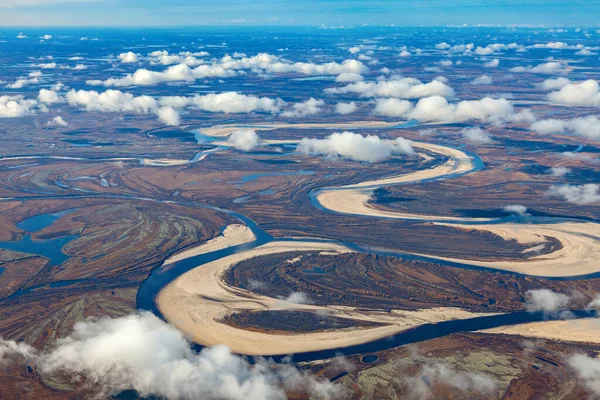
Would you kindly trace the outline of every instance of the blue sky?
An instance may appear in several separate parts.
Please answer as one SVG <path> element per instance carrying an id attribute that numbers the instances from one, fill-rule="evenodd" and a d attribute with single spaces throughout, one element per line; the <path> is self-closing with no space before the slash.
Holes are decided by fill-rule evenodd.
<path id="1" fill-rule="evenodd" d="M 87 26 L 111 26 L 204 25 L 390 25 L 440 25 L 479 24 L 522 25 L 526 24 L 556 26 L 599 26 L 600 0 L 542 1 L 536 0 L 313 0 L 0 0 L 0 26 L 80 25 Z"/>

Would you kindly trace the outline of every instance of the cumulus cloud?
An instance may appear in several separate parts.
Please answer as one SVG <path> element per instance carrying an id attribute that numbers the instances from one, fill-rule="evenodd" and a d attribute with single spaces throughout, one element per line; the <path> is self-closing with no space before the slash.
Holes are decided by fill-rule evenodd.
<path id="1" fill-rule="evenodd" d="M 567 360 L 568 365 L 575 373 L 579 381 L 581 381 L 590 392 L 592 394 L 596 397 L 600 396 L 600 359 L 589 356 L 585 354 L 575 354 L 570 356 Z"/>
<path id="2" fill-rule="evenodd" d="M 525 72 L 541 74 L 549 74 L 566 73 L 570 72 L 571 68 L 566 64 L 554 61 L 545 63 L 534 66 L 529 66 L 525 67 L 521 66 L 515 67 L 509 69 L 510 72 L 519 73 L 525 73 Z"/>
<path id="3" fill-rule="evenodd" d="M 116 90 L 110 90 L 100 93 L 93 91 L 78 90 L 80 91 L 71 90 L 66 95 L 68 103 L 74 106 L 80 106 L 89 111 L 112 112 L 121 112 L 148 113 L 152 112 L 158 108 L 157 102 L 153 97 L 145 95 L 136 97 L 132 94 L 123 92 Z"/>
<path id="4" fill-rule="evenodd" d="M 504 211 L 508 213 L 515 214 L 520 216 L 524 216 L 527 215 L 527 207 L 517 204 L 513 204 L 515 205 L 508 205 L 503 208 L 503 212 Z"/>
<path id="5" fill-rule="evenodd" d="M 475 143 L 485 144 L 486 143 L 490 143 L 493 141 L 489 133 L 485 131 L 478 127 L 469 127 L 467 128 L 462 128 L 461 132 L 464 138 L 468 141 Z"/>
<path id="6" fill-rule="evenodd" d="M 254 130 L 239 130 L 232 132 L 227 141 L 236 149 L 242 151 L 252 151 L 259 147 L 260 143 L 260 139 Z"/>
<path id="7" fill-rule="evenodd" d="M 300 117 L 313 115 L 317 114 L 321 111 L 321 107 L 325 105 L 325 103 L 323 100 L 319 100 L 312 98 L 300 103 L 296 103 L 292 105 L 291 109 L 287 110 L 280 114 L 284 117 Z"/>
<path id="8" fill-rule="evenodd" d="M 0 360 L 7 354 L 32 357 L 35 361 L 38 372 L 46 376 L 57 374 L 71 376 L 74 381 L 85 380 L 97 393 L 98 397 L 107 397 L 126 390 L 134 390 L 144 397 L 153 396 L 174 399 L 218 399 L 239 400 L 254 399 L 285 400 L 287 390 L 305 391 L 311 397 L 329 399 L 343 396 L 341 388 L 327 381 L 315 378 L 289 365 L 273 365 L 262 359 L 252 365 L 242 358 L 234 355 L 225 345 L 206 348 L 198 353 L 192 350 L 190 344 L 181 333 L 152 314 L 145 313 L 112 319 L 107 318 L 80 322 L 75 325 L 71 335 L 57 341 L 54 347 L 45 352 L 32 354 L 33 350 L 11 341 L 0 341 Z"/>
<path id="9" fill-rule="evenodd" d="M 227 55 L 220 59 L 214 59 L 209 62 L 198 60 L 190 53 L 181 53 L 175 57 L 165 52 L 157 52 L 150 55 L 161 64 L 170 64 L 174 62 L 180 62 L 162 71 L 153 71 L 146 69 L 139 69 L 132 74 L 128 74 L 119 78 L 110 78 L 106 80 L 91 80 L 86 83 L 93 85 L 102 85 L 110 87 L 146 86 L 169 82 L 189 82 L 199 79 L 214 77 L 226 78 L 236 76 L 247 70 L 255 72 L 265 72 L 277 74 L 292 73 L 307 75 L 340 75 L 346 73 L 361 74 L 369 71 L 367 67 L 358 60 L 346 60 L 341 63 L 333 62 L 321 64 L 301 62 L 292 62 L 277 56 L 266 53 L 260 53 L 255 56 L 238 58 Z"/>
<path id="10" fill-rule="evenodd" d="M 191 106 L 204 111 L 214 112 L 237 113 L 248 113 L 257 111 L 259 112 L 278 113 L 285 104 L 281 99 L 276 99 L 265 97 L 260 97 L 233 92 L 225 92 L 221 93 L 213 93 L 188 97 L 182 96 L 170 96 L 164 97 L 159 100 L 160 104 L 164 106 L 170 106 L 176 108 L 182 108 Z"/>
<path id="11" fill-rule="evenodd" d="M 98 80 L 90 80 L 85 83 L 92 85 L 101 85 L 109 87 L 148 86 L 168 82 L 179 82 L 183 81 L 188 82 L 207 77 L 219 77 L 223 78 L 237 75 L 236 71 L 228 70 L 220 66 L 201 65 L 193 69 L 184 64 L 179 64 L 168 67 L 165 71 L 152 71 L 145 69 L 139 69 L 133 73 L 120 78 L 110 78 L 104 81 Z"/>
<path id="12" fill-rule="evenodd" d="M 516 111 L 506 99 L 495 99 L 487 97 L 479 100 L 468 100 L 450 104 L 443 96 L 431 96 L 419 100 L 414 106 L 409 101 L 396 99 L 380 99 L 376 100 L 375 114 L 432 122 L 446 122 L 448 123 L 475 120 L 497 124 L 508 121 L 517 122 L 531 122 L 536 119 L 529 110 Z"/>
<path id="13" fill-rule="evenodd" d="M 544 134 L 555 133 L 561 133 L 566 132 L 575 134 L 592 139 L 600 139 L 600 116 L 587 116 L 567 120 L 549 119 L 537 121 L 530 126 L 533 131 Z"/>
<path id="14" fill-rule="evenodd" d="M 568 202 L 580 205 L 584 205 L 600 203 L 600 184 L 586 184 L 582 185 L 552 185 L 546 194 L 550 196 L 562 199 Z"/>
<path id="15" fill-rule="evenodd" d="M 580 83 L 566 83 L 562 80 L 561 83 L 565 83 L 558 91 L 555 91 L 548 94 L 547 99 L 554 102 L 573 105 L 577 105 L 600 106 L 600 87 L 597 81 L 591 79 Z"/>
<path id="16" fill-rule="evenodd" d="M 324 155 L 332 157 L 341 157 L 357 161 L 368 162 L 377 162 L 389 158 L 393 153 L 414 154 L 414 151 L 410 142 L 403 138 L 398 138 L 395 142 L 385 141 L 374 135 L 363 136 L 355 133 L 346 131 L 347 132 L 334 133 L 324 139 L 314 139 L 306 138 L 302 139 L 298 145 L 298 151 L 308 155 Z"/>
<path id="17" fill-rule="evenodd" d="M 487 68 L 495 68 L 499 66 L 499 59 L 493 59 L 489 61 L 484 63 L 484 67 Z"/>
<path id="18" fill-rule="evenodd" d="M 362 75 L 355 73 L 350 73 L 346 72 L 341 74 L 336 77 L 335 81 L 338 82 L 347 83 L 352 82 L 352 83 L 356 82 L 363 81 L 363 79 Z"/>
<path id="19" fill-rule="evenodd" d="M 551 312 L 563 309 L 571 302 L 569 296 L 559 293 L 554 292 L 548 289 L 537 289 L 535 290 L 528 290 L 525 294 L 527 311 L 538 311 Z"/>
<path id="20" fill-rule="evenodd" d="M 331 94 L 355 94 L 365 97 L 392 97 L 406 99 L 414 99 L 437 95 L 445 97 L 454 97 L 454 90 L 445 83 L 439 80 L 434 80 L 428 83 L 423 83 L 417 79 L 411 78 L 396 77 L 389 80 L 382 80 L 375 82 L 358 82 L 339 88 L 326 88 L 325 92 Z"/>
<path id="21" fill-rule="evenodd" d="M 11 89 L 20 89 L 25 87 L 31 84 L 35 84 L 39 82 L 39 77 L 37 76 L 31 76 L 31 74 L 29 78 L 21 78 L 17 79 L 14 83 L 8 84 L 4 87 Z"/>
<path id="22" fill-rule="evenodd" d="M 493 80 L 490 76 L 486 75 L 483 75 L 476 78 L 472 81 L 471 82 L 472 85 L 489 85 L 493 84 Z"/>
<path id="23" fill-rule="evenodd" d="M 34 109 L 37 105 L 37 101 L 33 100 L 24 99 L 23 96 L 12 96 L 4 95 L 0 97 L 0 118 L 11 118 L 20 117 L 33 114 L 34 113 Z"/>
<path id="24" fill-rule="evenodd" d="M 560 77 L 558 78 L 550 78 L 543 81 L 539 86 L 541 89 L 546 90 L 553 90 L 560 89 L 565 86 L 571 82 L 568 78 Z"/>
<path id="25" fill-rule="evenodd" d="M 409 111 L 411 111 L 413 108 L 412 104 L 407 100 L 403 100 L 394 98 L 389 98 L 385 99 L 376 99 L 375 102 L 376 106 L 373 112 L 377 115 L 380 115 L 394 117 L 405 117 Z"/>
<path id="26" fill-rule="evenodd" d="M 55 62 L 51 62 L 49 63 L 45 63 L 35 64 L 32 66 L 44 69 L 53 69 L 57 68 L 57 63 Z"/>
<path id="27" fill-rule="evenodd" d="M 184 64 L 190 66 L 197 66 L 203 64 L 204 61 L 195 57 L 202 57 L 207 56 L 210 54 L 204 51 L 196 52 L 191 52 L 187 51 L 176 54 L 171 54 L 167 51 L 156 51 L 152 52 L 148 55 L 150 60 L 151 65 L 152 64 L 170 65 L 175 64 Z M 239 53 L 234 53 L 234 58 L 237 54 Z"/>
<path id="28" fill-rule="evenodd" d="M 409 112 L 408 117 L 424 121 L 456 122 L 470 120 L 476 120 L 495 123 L 499 123 L 503 121 L 519 120 L 523 117 L 528 117 L 527 115 L 516 112 L 511 104 L 505 98 L 495 99 L 487 97 L 479 100 L 467 100 L 454 104 L 450 104 L 445 98 L 438 96 L 434 96 L 419 100 L 413 110 Z"/>
<path id="29" fill-rule="evenodd" d="M 156 112 L 159 120 L 167 125 L 172 126 L 176 126 L 180 125 L 181 121 L 180 116 L 176 110 L 171 107 L 159 107 Z"/>
<path id="30" fill-rule="evenodd" d="M 128 52 L 119 54 L 118 57 L 121 63 L 135 63 L 139 62 L 139 54 L 134 53 L 130 51 Z"/>
<path id="31" fill-rule="evenodd" d="M 47 126 L 53 126 L 68 127 L 69 125 L 61 116 L 57 116 L 47 123 Z"/>
<path id="32" fill-rule="evenodd" d="M 344 115 L 350 114 L 356 111 L 358 107 L 357 106 L 355 102 L 349 102 L 347 103 L 343 102 L 338 102 L 335 107 L 336 113 Z"/>
<path id="33" fill-rule="evenodd" d="M 64 100 L 56 91 L 44 89 L 40 89 L 38 96 L 39 101 L 46 104 L 51 104 L 60 103 L 64 101 Z"/>
<path id="34" fill-rule="evenodd" d="M 558 177 L 562 177 L 564 176 L 571 171 L 569 168 L 565 167 L 551 167 L 548 172 L 553 176 Z"/>

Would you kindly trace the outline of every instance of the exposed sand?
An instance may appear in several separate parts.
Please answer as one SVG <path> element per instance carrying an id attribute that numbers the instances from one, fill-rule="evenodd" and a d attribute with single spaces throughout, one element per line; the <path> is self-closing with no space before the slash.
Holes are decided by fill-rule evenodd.
<path id="1" fill-rule="evenodd" d="M 600 344 L 600 319 L 592 318 L 584 319 L 536 322 L 512 326 L 506 326 L 484 330 L 476 331 L 482 333 L 515 335 L 527 337 L 570 342 L 580 342 Z"/>
<path id="2" fill-rule="evenodd" d="M 250 228 L 244 225 L 238 224 L 232 224 L 227 226 L 221 235 L 215 238 L 210 240 L 203 244 L 177 253 L 168 258 L 163 264 L 164 265 L 170 264 L 184 259 L 203 254 L 250 242 L 255 241 L 256 237 Z"/>
<path id="3" fill-rule="evenodd" d="M 413 312 L 395 311 L 388 313 L 361 310 L 348 307 L 323 307 L 294 303 L 255 294 L 245 290 L 228 287 L 221 278 L 226 269 L 243 260 L 261 255 L 294 251 L 347 252 L 351 250 L 336 243 L 294 242 L 275 242 L 209 263 L 182 275 L 157 295 L 157 304 L 164 316 L 193 340 L 204 345 L 226 344 L 235 352 L 248 355 L 285 354 L 349 346 L 376 340 L 424 323 L 486 315 L 467 312 L 461 309 L 441 308 Z M 600 233 L 599 224 L 561 220 L 551 224 L 491 223 L 494 219 L 479 219 L 413 214 L 381 209 L 369 203 L 374 189 L 385 186 L 411 183 L 468 173 L 475 170 L 473 158 L 462 151 L 433 144 L 413 142 L 414 148 L 449 156 L 449 160 L 442 165 L 426 170 L 333 188 L 323 188 L 316 198 L 323 207 L 338 213 L 379 217 L 429 221 L 462 229 L 477 229 L 491 232 L 507 240 L 515 240 L 529 246 L 523 253 L 532 257 L 521 261 L 477 261 L 437 257 L 433 258 L 540 276 L 576 276 L 600 271 Z M 281 309 L 306 310 L 316 312 L 326 312 L 333 316 L 381 322 L 388 324 L 375 328 L 349 329 L 304 334 L 274 335 L 233 328 L 219 322 L 226 314 L 243 310 L 277 310 Z M 348 129 L 369 125 L 373 127 L 396 125 L 395 123 L 357 122 L 348 124 L 276 124 L 255 126 L 223 125 L 202 130 L 204 134 L 219 137 L 226 137 L 232 132 L 239 129 L 271 130 L 280 128 L 297 129 Z M 506 333 L 531 331 L 530 336 L 540 335 L 571 336 L 572 341 L 579 328 L 571 326 L 563 330 L 565 324 L 573 324 L 573 321 L 557 321 L 498 328 Z M 551 254 L 541 256 L 536 254 L 546 239 L 552 236 L 562 243 L 563 248 Z M 576 336 L 590 342 L 597 340 L 592 332 Z M 271 140 L 269 144 L 298 142 Z M 289 262 L 298 261 L 291 257 Z"/>
<path id="4" fill-rule="evenodd" d="M 143 160 L 143 164 L 149 166 L 175 166 L 184 165 L 190 162 L 188 161 L 190 160 L 176 159 L 152 159 L 144 158 Z"/>
<path id="5" fill-rule="evenodd" d="M 337 188 L 324 188 L 316 197 L 318 201 L 324 208 L 344 214 L 361 215 L 399 219 L 456 221 L 464 221 L 464 218 L 405 213 L 391 210 L 383 210 L 376 208 L 369 203 L 375 189 L 385 186 L 419 182 L 424 180 L 465 173 L 474 170 L 473 158 L 467 154 L 459 150 L 433 144 L 417 142 L 412 142 L 413 147 L 444 155 L 451 158 L 445 163 L 433 168 L 371 181 L 366 181 L 356 184 L 348 185 Z M 470 221 L 484 222 L 493 220 L 484 218 L 477 218 Z"/>
<path id="6" fill-rule="evenodd" d="M 513 223 L 489 224 L 495 219 L 453 217 L 406 213 L 381 209 L 369 202 L 375 188 L 396 184 L 413 183 L 428 179 L 473 171 L 472 158 L 459 150 L 433 145 L 414 142 L 413 146 L 449 156 L 450 160 L 443 165 L 430 169 L 403 175 L 334 188 L 325 188 L 317 195 L 317 199 L 324 208 L 344 214 L 361 215 L 398 219 L 448 221 L 435 223 L 467 230 L 479 230 L 491 232 L 507 240 L 515 240 L 523 244 L 532 245 L 526 252 L 530 257 L 522 260 L 500 261 L 477 261 L 455 258 L 438 257 L 427 254 L 418 254 L 442 260 L 451 261 L 538 276 L 558 277 L 575 276 L 600 272 L 600 224 L 589 222 L 577 222 L 564 220 L 546 224 L 525 224 Z M 535 251 L 546 241 L 546 237 L 553 237 L 562 243 L 562 249 L 546 255 L 535 255 Z M 460 224 L 466 222 L 471 224 Z"/>
<path id="7" fill-rule="evenodd" d="M 349 252 L 349 248 L 333 243 L 295 242 L 271 242 L 266 245 L 220 259 L 197 268 L 182 275 L 161 291 L 157 297 L 157 304 L 163 316 L 195 342 L 205 345 L 225 344 L 237 353 L 252 355 L 272 355 L 321 350 L 364 343 L 388 336 L 424 323 L 467 318 L 484 315 L 453 308 L 438 308 L 411 312 L 407 311 L 398 311 L 386 312 L 361 310 L 349 307 L 325 307 L 306 304 L 298 304 L 255 294 L 248 291 L 227 286 L 222 279 L 223 273 L 233 265 L 243 260 L 262 255 L 295 251 L 318 252 L 322 251 L 335 252 Z M 347 329 L 324 332 L 285 335 L 262 333 L 233 328 L 218 321 L 226 315 L 235 311 L 250 310 L 281 310 L 284 309 L 301 310 L 327 313 L 333 316 L 372 321 L 389 324 L 381 327 Z"/>
<path id="8" fill-rule="evenodd" d="M 453 226 L 468 229 L 487 230 L 508 240 L 513 239 L 525 244 L 531 244 L 533 248 L 537 247 L 546 240 L 544 236 L 553 237 L 560 241 L 563 247 L 559 250 L 549 254 L 533 256 L 521 261 L 477 261 L 438 257 L 437 259 L 467 263 L 474 265 L 538 276 L 562 277 L 583 275 L 600 272 L 600 225 L 589 222 L 580 222 L 566 221 L 553 224 L 519 224 L 515 223 L 478 225 L 465 225 L 449 224 Z M 534 255 L 535 251 L 527 254 Z"/>

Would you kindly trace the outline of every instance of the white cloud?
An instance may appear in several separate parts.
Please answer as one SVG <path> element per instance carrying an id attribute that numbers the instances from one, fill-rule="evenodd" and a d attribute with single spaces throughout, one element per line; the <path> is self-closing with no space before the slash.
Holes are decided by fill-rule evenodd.
<path id="1" fill-rule="evenodd" d="M 113 112 L 123 112 L 146 113 L 152 112 L 158 108 L 156 100 L 154 98 L 145 95 L 136 97 L 130 93 L 126 93 L 116 90 L 110 90 L 100 93 L 94 91 L 72 90 L 67 93 L 67 101 L 72 105 L 77 106 L 81 106 L 88 111 Z"/>
<path id="2" fill-rule="evenodd" d="M 341 63 L 332 62 L 320 64 L 301 62 L 292 62 L 283 58 L 266 53 L 260 53 L 255 56 L 237 59 L 227 56 L 223 57 L 219 62 L 223 68 L 236 70 L 240 69 L 251 70 L 261 70 L 266 72 L 279 74 L 286 73 L 295 73 L 307 75 L 339 75 L 343 73 L 355 73 L 359 74 L 368 73 L 369 69 L 362 63 L 356 60 L 346 60 Z"/>
<path id="3" fill-rule="evenodd" d="M 209 77 L 218 77 L 223 78 L 236 76 L 244 72 L 239 71 L 250 70 L 254 72 L 265 72 L 277 74 L 292 73 L 307 75 L 339 75 L 345 73 L 361 74 L 369 71 L 367 67 L 358 60 L 346 60 L 341 63 L 333 62 L 320 64 L 301 62 L 292 62 L 277 56 L 265 53 L 260 53 L 255 56 L 238 58 L 227 55 L 220 59 L 214 59 L 207 63 L 194 57 L 194 53 L 183 52 L 178 55 L 171 55 L 164 51 L 150 53 L 151 62 L 168 65 L 177 62 L 181 63 L 172 66 L 163 71 L 153 71 L 145 69 L 140 69 L 131 74 L 118 78 L 110 78 L 104 81 L 90 80 L 87 84 L 122 87 L 138 85 L 143 86 L 154 85 L 167 82 L 191 81 Z"/>
<path id="4" fill-rule="evenodd" d="M 53 36 L 48 34 L 46 34 L 42 36 L 39 38 L 43 40 L 48 40 L 52 39 Z"/>
<path id="5" fill-rule="evenodd" d="M 356 73 L 352 73 L 346 72 L 337 76 L 335 80 L 337 82 L 347 83 L 350 82 L 356 82 L 363 81 L 363 79 L 362 75 Z"/>
<path id="6" fill-rule="evenodd" d="M 377 115 L 382 115 L 392 117 L 402 117 L 406 116 L 408 112 L 412 110 L 413 106 L 408 100 L 404 100 L 393 98 L 389 98 L 387 99 L 375 99 L 376 106 L 373 112 Z"/>
<path id="7" fill-rule="evenodd" d="M 54 346 L 47 351 L 36 353 L 30 348 L 12 341 L 0 340 L 0 356 L 17 356 L 34 358 L 37 371 L 44 376 L 59 374 L 63 377 L 71 377 L 74 382 L 87 383 L 99 398 L 107 397 L 126 390 L 135 390 L 142 397 L 153 396 L 172 399 L 242 400 L 253 399 L 285 400 L 287 390 L 303 391 L 313 398 L 330 399 L 343 396 L 343 389 L 325 380 L 315 378 L 289 365 L 276 365 L 260 359 L 253 366 L 241 357 L 234 355 L 226 346 L 215 346 L 196 353 L 181 333 L 152 314 L 145 312 L 141 314 L 112 319 L 107 318 L 78 322 L 69 336 L 58 340 Z"/>
<path id="8" fill-rule="evenodd" d="M 132 74 L 128 74 L 121 78 L 110 78 L 104 81 L 90 80 L 85 83 L 92 85 L 103 85 L 109 87 L 146 86 L 154 85 L 167 82 L 178 82 L 185 81 L 190 82 L 200 78 L 213 77 L 230 77 L 238 74 L 234 71 L 225 69 L 219 66 L 212 66 L 202 65 L 193 69 L 184 64 L 178 64 L 167 68 L 165 71 L 160 72 L 143 69 L 139 69 Z"/>
<path id="9" fill-rule="evenodd" d="M 490 76 L 486 75 L 483 75 L 476 78 L 472 81 L 471 82 L 472 85 L 489 85 L 493 84 L 493 80 Z"/>
<path id="10" fill-rule="evenodd" d="M 573 369 L 577 376 L 577 377 L 595 397 L 600 396 L 600 359 L 589 356 L 585 354 L 574 354 L 569 357 L 567 361 L 568 365 Z"/>
<path id="11" fill-rule="evenodd" d="M 428 83 L 423 83 L 417 79 L 411 78 L 394 77 L 389 80 L 383 80 L 375 82 L 359 82 L 338 88 L 331 88 L 325 89 L 325 92 L 331 94 L 356 94 L 365 97 L 393 97 L 407 99 L 414 99 L 437 95 L 445 97 L 454 97 L 454 90 L 449 86 L 439 80 L 434 80 Z"/>
<path id="12" fill-rule="evenodd" d="M 347 132 L 334 133 L 324 139 L 313 139 L 305 138 L 301 140 L 298 146 L 298 151 L 308 155 L 325 155 L 331 157 L 341 157 L 357 161 L 368 162 L 377 162 L 389 158 L 393 153 L 414 154 L 414 151 L 410 142 L 403 138 L 398 138 L 395 142 L 385 141 L 374 135 L 363 136 L 354 132 Z"/>
<path id="13" fill-rule="evenodd" d="M 265 97 L 259 97 L 251 95 L 246 95 L 235 92 L 224 92 L 222 93 L 212 93 L 204 95 L 197 95 L 192 97 L 174 96 L 163 97 L 159 101 L 161 105 L 177 108 L 183 108 L 189 106 L 193 106 L 203 111 L 233 113 L 248 113 L 258 111 L 272 113 L 278 113 L 285 104 L 281 99 L 276 99 Z"/>
<path id="14" fill-rule="evenodd" d="M 15 89 L 20 89 L 31 84 L 35 84 L 40 82 L 38 76 L 33 76 L 35 77 L 27 78 L 21 78 L 17 79 L 14 83 L 6 85 L 6 88 Z"/>
<path id="15" fill-rule="evenodd" d="M 247 152 L 252 151 L 259 147 L 260 143 L 260 139 L 254 130 L 239 130 L 232 132 L 228 139 L 228 141 L 234 148 L 238 150 Z"/>
<path id="16" fill-rule="evenodd" d="M 0 97 L 0 118 L 10 118 L 21 117 L 26 115 L 30 115 L 34 113 L 34 109 L 37 105 L 37 101 L 24 99 L 22 96 L 11 96 L 5 95 Z"/>
<path id="17" fill-rule="evenodd" d="M 52 62 L 48 63 L 35 64 L 32 66 L 44 69 L 53 69 L 57 68 L 57 63 L 55 62 Z"/>
<path id="18" fill-rule="evenodd" d="M 569 185 L 551 186 L 547 193 L 550 196 L 560 198 L 570 203 L 581 205 L 600 203 L 600 184 L 585 184 L 583 185 Z"/>
<path id="19" fill-rule="evenodd" d="M 169 52 L 162 50 L 164 51 L 155 51 L 149 54 L 150 63 L 154 65 L 155 64 L 165 65 L 182 64 L 195 67 L 204 63 L 204 61 L 195 57 L 202 57 L 207 56 L 210 54 L 204 51 L 198 52 L 181 52 L 177 54 L 170 54 Z M 237 55 L 234 53 L 234 57 Z"/>
<path id="20" fill-rule="evenodd" d="M 545 134 L 567 132 L 593 139 L 600 139 L 600 117 L 591 115 L 589 116 L 576 118 L 565 120 L 551 119 L 541 120 L 533 123 L 530 127 L 534 132 Z"/>
<path id="21" fill-rule="evenodd" d="M 558 177 L 562 177 L 564 176 L 571 171 L 569 168 L 565 167 L 552 167 L 551 169 L 550 167 L 549 173 L 553 176 Z"/>
<path id="22" fill-rule="evenodd" d="M 407 399 L 429 399 L 436 398 L 431 387 L 437 384 L 441 384 L 461 391 L 467 393 L 477 393 L 491 398 L 497 389 L 495 381 L 487 375 L 479 373 L 460 371 L 450 364 L 434 361 L 427 361 L 420 369 L 415 376 L 407 377 L 401 377 L 409 391 Z M 472 396 L 467 395 L 462 398 L 471 398 Z"/>
<path id="23" fill-rule="evenodd" d="M 47 104 L 51 104 L 60 103 L 64 101 L 64 100 L 59 94 L 54 91 L 45 89 L 41 89 L 39 92 L 38 98 L 40 102 Z"/>
<path id="24" fill-rule="evenodd" d="M 547 96 L 548 100 L 559 103 L 577 105 L 600 106 L 600 87 L 597 81 L 591 79 L 580 83 L 567 83 L 563 85 L 559 91 L 552 92 Z"/>
<path id="25" fill-rule="evenodd" d="M 313 115 L 317 114 L 321 111 L 320 107 L 324 106 L 325 104 L 323 100 L 319 100 L 311 98 L 301 103 L 294 103 L 290 109 L 281 113 L 281 116 L 286 117 L 299 117 Z"/>
<path id="26" fill-rule="evenodd" d="M 550 78 L 543 81 L 539 86 L 541 89 L 546 90 L 553 90 L 560 89 L 565 86 L 571 82 L 568 78 L 560 77 L 555 79 Z"/>
<path id="27" fill-rule="evenodd" d="M 406 100 L 392 99 L 377 99 L 374 114 L 431 122 L 446 122 L 448 123 L 475 120 L 497 124 L 507 121 L 520 122 L 532 122 L 535 118 L 528 109 L 517 112 L 505 98 L 495 99 L 487 97 L 479 100 L 470 100 L 457 103 L 450 103 L 442 96 L 431 96 L 419 100 L 415 106 Z"/>
<path id="28" fill-rule="evenodd" d="M 410 57 L 411 55 L 410 51 L 404 50 L 399 54 L 399 57 Z"/>
<path id="29" fill-rule="evenodd" d="M 172 126 L 176 126 L 180 125 L 181 121 L 180 116 L 176 110 L 171 107 L 160 107 L 156 112 L 159 120 L 167 125 Z"/>
<path id="30" fill-rule="evenodd" d="M 450 104 L 445 98 L 438 96 L 434 96 L 419 100 L 414 109 L 408 113 L 409 118 L 425 121 L 456 122 L 470 120 L 476 120 L 495 123 L 512 120 L 523 117 L 523 114 L 516 113 L 512 105 L 505 99 L 495 99 L 487 97 L 479 100 L 467 100 L 454 104 Z"/>
<path id="31" fill-rule="evenodd" d="M 50 126 L 58 126 L 67 127 L 70 125 L 60 116 L 56 116 L 50 121 L 45 125 Z"/>
<path id="32" fill-rule="evenodd" d="M 20 39 L 24 39 L 29 37 L 25 35 L 26 34 L 20 33 L 16 36 L 16 38 Z"/>
<path id="33" fill-rule="evenodd" d="M 356 111 L 358 107 L 356 103 L 354 102 L 347 102 L 349 103 L 342 102 L 338 102 L 335 107 L 336 113 L 344 115 L 350 114 Z"/>
<path id="34" fill-rule="evenodd" d="M 489 133 L 485 131 L 478 127 L 468 127 L 462 129 L 461 132 L 463 136 L 466 140 L 470 142 L 482 144 L 490 143 L 493 141 Z"/>
<path id="35" fill-rule="evenodd" d="M 289 295 L 289 296 L 285 298 L 280 298 L 284 301 L 289 303 L 300 304 L 309 304 L 312 302 L 311 301 L 307 294 L 300 292 L 294 292 Z"/>
<path id="36" fill-rule="evenodd" d="M 522 66 L 510 68 L 509 71 L 516 73 L 523 73 L 525 72 L 541 74 L 549 74 L 566 73 L 570 72 L 571 68 L 564 63 L 552 61 L 546 63 L 540 64 L 536 66 L 532 66 L 522 67 Z"/>
<path id="37" fill-rule="evenodd" d="M 554 292 L 548 289 L 538 289 L 534 290 L 529 290 L 525 293 L 526 303 L 526 309 L 529 311 L 538 311 L 551 312 L 566 308 L 570 301 L 569 296 L 559 293 Z"/>
<path id="38" fill-rule="evenodd" d="M 511 204 L 513 205 L 508 205 L 503 208 L 503 211 L 521 216 L 523 216 L 527 215 L 527 207 L 524 206 L 519 204 Z"/>
<path id="39" fill-rule="evenodd" d="M 0 337 L 0 367 L 5 367 L 11 363 L 16 361 L 15 358 L 20 358 L 29 361 L 35 357 L 36 353 L 36 349 L 25 343 L 21 342 L 16 342 L 12 340 L 5 340 Z"/>
<path id="40" fill-rule="evenodd" d="M 493 59 L 489 61 L 485 63 L 484 62 L 484 67 L 487 68 L 495 68 L 499 66 L 499 59 Z"/>
<path id="41" fill-rule="evenodd" d="M 135 63 L 139 62 L 139 54 L 134 53 L 130 51 L 128 52 L 119 54 L 118 57 L 121 63 Z"/>

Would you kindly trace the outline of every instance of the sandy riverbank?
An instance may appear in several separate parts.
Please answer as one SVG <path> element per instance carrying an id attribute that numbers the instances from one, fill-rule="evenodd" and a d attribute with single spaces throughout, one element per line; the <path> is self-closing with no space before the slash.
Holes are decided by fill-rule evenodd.
<path id="1" fill-rule="evenodd" d="M 250 228 L 244 225 L 238 224 L 231 224 L 226 227 L 222 234 L 215 238 L 210 240 L 203 244 L 177 253 L 168 258 L 163 264 L 164 265 L 170 264 L 184 259 L 203 254 L 250 242 L 255 241 L 256 237 Z"/>
<path id="2" fill-rule="evenodd" d="M 521 336 L 525 337 L 552 340 L 600 344 L 600 319 L 592 318 L 584 319 L 553 321 L 536 322 L 512 326 L 506 326 L 478 331 L 478 333 L 503 334 Z"/>
<path id="3" fill-rule="evenodd" d="M 263 246 L 226 257 L 204 265 L 182 275 L 161 291 L 157 297 L 157 304 L 164 316 L 168 320 L 195 342 L 205 345 L 226 344 L 236 353 L 252 355 L 270 355 L 321 350 L 348 346 L 373 341 L 424 323 L 467 318 L 484 315 L 453 308 L 439 308 L 409 312 L 405 311 L 382 312 L 361 310 L 349 307 L 325 307 L 306 304 L 289 303 L 283 300 L 259 295 L 226 285 L 222 278 L 223 273 L 229 268 L 240 261 L 262 255 L 296 251 L 317 252 L 325 251 L 341 253 L 351 251 L 345 247 L 334 243 L 302 242 L 272 242 Z M 327 313 L 332 316 L 383 323 L 389 324 L 382 327 L 347 329 L 324 332 L 285 335 L 256 332 L 234 328 L 218 321 L 226 315 L 235 311 L 262 310 L 281 310 L 284 309 L 300 310 Z"/>

